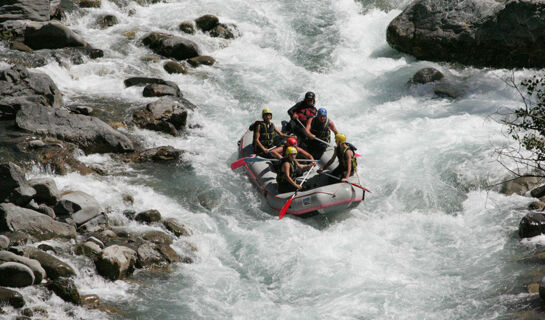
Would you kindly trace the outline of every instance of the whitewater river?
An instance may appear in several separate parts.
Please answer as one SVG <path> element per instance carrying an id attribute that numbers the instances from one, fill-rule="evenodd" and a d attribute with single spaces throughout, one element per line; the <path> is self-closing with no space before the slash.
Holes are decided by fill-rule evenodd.
<path id="1" fill-rule="evenodd" d="M 126 209 L 141 210 L 156 208 L 166 217 L 177 217 L 188 224 L 194 233 L 188 240 L 198 249 L 194 252 L 184 238 L 176 241 L 172 247 L 193 257 L 194 264 L 181 264 L 166 273 L 138 272 L 131 280 L 111 283 L 92 274 L 92 265 L 83 259 L 78 267 L 84 277 L 76 282 L 83 294 L 95 293 L 121 310 L 118 319 L 508 319 L 534 302 L 538 294 L 528 294 L 526 285 L 539 279 L 540 269 L 518 261 L 532 250 L 532 244 L 520 243 L 516 231 L 530 198 L 508 196 L 484 188 L 508 176 L 504 168 L 495 160 L 494 149 L 513 143 L 502 133 L 503 127 L 490 117 L 499 107 L 512 108 L 519 103 L 519 97 L 501 80 L 512 73 L 507 70 L 476 69 L 416 60 L 391 49 L 385 40 L 385 28 L 409 1 L 301 0 L 173 0 L 142 7 L 133 2 L 102 0 L 101 9 L 89 9 L 86 15 L 70 12 L 66 23 L 96 47 L 104 49 L 106 57 L 79 65 L 60 66 L 53 62 L 39 69 L 49 74 L 65 95 L 65 102 L 91 105 L 101 114 L 120 120 L 131 110 L 154 100 L 141 97 L 141 87 L 124 88 L 123 80 L 132 76 L 158 77 L 177 82 L 185 97 L 200 107 L 189 118 L 203 127 L 191 129 L 182 137 L 170 137 L 143 129 L 135 132 L 147 147 L 170 145 L 187 151 L 180 164 L 125 166 L 102 154 L 82 157 L 85 162 L 102 166 L 115 174 L 107 177 L 71 175 L 54 178 L 62 190 L 77 189 L 93 194 L 109 212 L 114 223 L 127 223 L 121 212 Z M 229 169 L 229 164 L 236 159 L 236 142 L 264 107 L 271 107 L 276 125 L 286 118 L 286 110 L 310 90 L 316 93 L 318 107 L 327 106 L 331 118 L 363 156 L 359 161 L 358 173 L 371 192 L 358 208 L 326 218 L 279 220 L 264 204 L 246 177 Z M 242 36 L 230 41 L 210 37 L 202 33 L 187 36 L 218 61 L 215 66 L 192 69 L 191 74 L 168 75 L 162 68 L 163 62 L 143 61 L 152 52 L 136 43 L 147 31 L 161 31 L 180 35 L 178 23 L 209 13 L 217 15 L 224 22 L 236 24 Z M 417 70 L 431 65 L 452 78 L 460 79 L 462 94 L 457 100 L 435 97 L 430 86 L 409 87 L 407 82 Z M 94 25 L 99 14 L 115 14 L 121 23 L 104 31 Z M 107 318 L 105 314 L 77 309 L 73 318 Z M 68 315 L 57 297 L 46 300 L 57 308 L 58 318 Z M 121 200 L 124 194 L 133 194 L 136 203 L 131 207 Z M 122 33 L 136 30 L 136 39 L 127 39 Z M 48 173 L 36 171 L 33 175 L 42 176 Z M 145 228 L 134 223 L 129 228 Z"/>

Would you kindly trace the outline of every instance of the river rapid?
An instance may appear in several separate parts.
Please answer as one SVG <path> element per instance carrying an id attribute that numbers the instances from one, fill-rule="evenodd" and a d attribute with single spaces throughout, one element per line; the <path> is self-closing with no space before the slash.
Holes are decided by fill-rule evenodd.
<path id="1" fill-rule="evenodd" d="M 78 287 L 83 294 L 93 293 L 122 310 L 115 316 L 79 309 L 73 318 L 174 319 L 508 319 L 532 305 L 538 294 L 527 294 L 526 285 L 539 279 L 538 268 L 518 261 L 533 250 L 534 243 L 521 243 L 516 234 L 518 223 L 531 199 L 519 196 L 506 196 L 485 187 L 505 179 L 507 172 L 496 160 L 494 149 L 512 144 L 492 115 L 500 108 L 514 108 L 521 102 L 516 92 L 502 81 L 512 73 L 508 70 L 480 69 L 420 61 L 392 50 L 385 41 L 386 26 L 410 2 L 397 0 L 356 1 L 352 0 L 230 0 L 171 0 L 141 7 L 134 2 L 102 0 L 102 8 L 69 13 L 66 24 L 97 48 L 105 49 L 105 57 L 78 65 L 60 66 L 56 61 L 38 69 L 51 76 L 65 96 L 65 102 L 91 105 L 100 114 L 120 120 L 131 110 L 155 100 L 141 97 L 141 88 L 124 88 L 123 80 L 132 76 L 158 77 L 178 83 L 185 97 L 200 107 L 190 115 L 190 123 L 201 124 L 180 138 L 138 129 L 135 133 L 147 147 L 170 145 L 187 151 L 182 162 L 171 165 L 135 165 L 130 167 L 104 155 L 81 156 L 86 163 L 99 165 L 116 174 L 109 176 L 54 176 L 59 188 L 81 190 L 94 196 L 109 212 L 113 221 L 124 222 L 122 210 L 158 209 L 165 217 L 176 217 L 188 224 L 194 235 L 174 242 L 175 251 L 192 253 L 194 264 L 179 264 L 170 272 L 139 272 L 129 281 L 108 282 L 90 272 L 93 265 L 80 260 Z M 243 174 L 229 170 L 229 164 L 237 159 L 236 142 L 264 107 L 271 107 L 275 124 L 286 119 L 286 111 L 308 91 L 316 92 L 318 107 L 327 107 L 330 117 L 361 153 L 358 170 L 364 186 L 372 191 L 358 208 L 328 217 L 277 219 Z M 143 61 L 152 52 L 135 41 L 151 30 L 182 35 L 198 43 L 204 53 L 217 59 L 215 66 L 201 66 L 186 74 L 167 74 L 162 67 L 163 62 Z M 188 36 L 180 33 L 178 23 L 209 13 L 217 15 L 221 22 L 237 24 L 241 36 L 233 40 L 214 39 L 200 32 Z M 459 79 L 463 93 L 457 99 L 437 98 L 429 85 L 409 86 L 407 82 L 417 70 L 432 65 L 449 77 Z M 115 14 L 121 22 L 103 31 L 94 22 L 101 14 Z M 42 297 L 64 317 L 61 299 Z M 124 194 L 133 194 L 135 201 L 131 207 L 121 201 Z M 122 33 L 136 30 L 136 39 L 127 39 Z M 36 169 L 32 176 L 50 176 Z M 521 77 L 530 73 L 519 71 L 514 74 Z M 187 240 L 197 248 L 193 253 Z M 145 228 L 134 223 L 129 228 Z"/>

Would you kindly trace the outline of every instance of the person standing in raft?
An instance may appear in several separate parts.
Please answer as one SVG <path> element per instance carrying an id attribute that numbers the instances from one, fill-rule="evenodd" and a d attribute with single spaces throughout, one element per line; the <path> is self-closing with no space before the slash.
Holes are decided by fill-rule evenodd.
<path id="1" fill-rule="evenodd" d="M 311 140 L 307 142 L 309 152 L 311 153 L 314 158 L 319 159 L 321 158 L 328 145 L 315 139 L 316 138 L 329 143 L 330 139 L 330 129 L 335 134 L 339 133 L 338 132 L 333 121 L 329 120 L 327 116 L 327 110 L 324 108 L 320 108 L 317 113 L 317 116 L 309 120 L 306 125 L 306 134 Z"/>
<path id="2" fill-rule="evenodd" d="M 274 157 L 279 159 L 282 157 L 277 153 L 273 153 L 269 150 L 274 147 L 275 137 L 278 135 L 284 138 L 289 138 L 289 136 L 279 131 L 271 120 L 272 118 L 272 110 L 269 108 L 264 108 L 262 111 L 262 117 L 263 121 L 257 121 L 249 128 L 254 131 L 254 153 L 259 156 L 270 158 Z"/>
<path id="3" fill-rule="evenodd" d="M 305 137 L 305 131 L 303 127 L 297 122 L 297 118 L 305 127 L 309 119 L 315 116 L 317 111 L 315 107 L 315 94 L 309 91 L 305 95 L 304 100 L 297 103 L 293 106 L 287 111 L 291 119 L 290 124 L 291 131 L 300 137 Z"/>
<path id="4" fill-rule="evenodd" d="M 331 159 L 327 162 L 325 166 L 316 172 L 320 173 L 327 169 L 334 161 L 337 157 L 339 160 L 339 164 L 335 170 L 331 174 L 340 178 L 343 183 L 348 180 L 350 176 L 352 176 L 357 169 L 357 163 L 356 158 L 354 152 L 355 148 L 350 144 L 346 142 L 346 138 L 344 134 L 338 133 L 335 137 L 335 141 L 337 145 L 334 153 Z"/>
<path id="5" fill-rule="evenodd" d="M 297 149 L 294 147 L 288 147 L 285 153 L 285 157 L 281 161 L 281 171 L 277 175 L 277 179 L 278 193 L 293 192 L 297 190 L 302 190 L 302 186 L 296 183 L 296 168 L 298 168 L 302 171 L 306 171 L 317 164 L 314 162 L 304 166 L 299 163 L 296 159 L 297 153 Z"/>

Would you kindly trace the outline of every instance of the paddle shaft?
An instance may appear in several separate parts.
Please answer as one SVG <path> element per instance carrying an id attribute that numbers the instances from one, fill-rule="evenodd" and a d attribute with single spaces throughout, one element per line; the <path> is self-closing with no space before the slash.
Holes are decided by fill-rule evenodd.
<path id="1" fill-rule="evenodd" d="M 285 215 L 290 206 L 292 201 L 297 194 L 299 190 L 298 188 L 282 208 L 279 214 L 279 219 L 282 219 Z M 300 185 L 302 186 L 304 184 L 310 173 L 313 169 L 315 167 L 311 167 L 305 176 Z"/>
<path id="2" fill-rule="evenodd" d="M 371 193 L 371 191 L 365 188 L 358 184 L 347 181 L 343 181 L 346 183 L 348 183 L 359 188 L 363 189 L 363 190 Z M 338 180 L 342 180 L 342 179 L 338 177 L 325 172 L 320 173 L 330 177 L 334 178 Z"/>

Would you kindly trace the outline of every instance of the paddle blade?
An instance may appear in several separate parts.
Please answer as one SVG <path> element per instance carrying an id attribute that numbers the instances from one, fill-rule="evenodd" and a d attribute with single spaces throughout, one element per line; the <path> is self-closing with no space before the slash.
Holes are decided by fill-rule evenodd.
<path id="1" fill-rule="evenodd" d="M 361 155 L 357 153 L 354 152 L 355 156 L 357 157 L 361 157 Z"/>
<path id="2" fill-rule="evenodd" d="M 267 159 L 261 158 L 252 157 L 250 158 L 244 158 L 244 161 L 248 163 L 250 162 L 254 162 L 267 161 L 271 159 Z"/>
<path id="3" fill-rule="evenodd" d="M 231 169 L 234 170 L 235 170 L 242 166 L 246 163 L 244 158 L 237 160 L 232 163 L 231 165 Z"/>
<path id="4" fill-rule="evenodd" d="M 279 219 L 282 219 L 285 215 L 290 206 L 293 199 L 293 195 L 286 203 L 282 208 L 280 211 L 279 215 Z"/>

